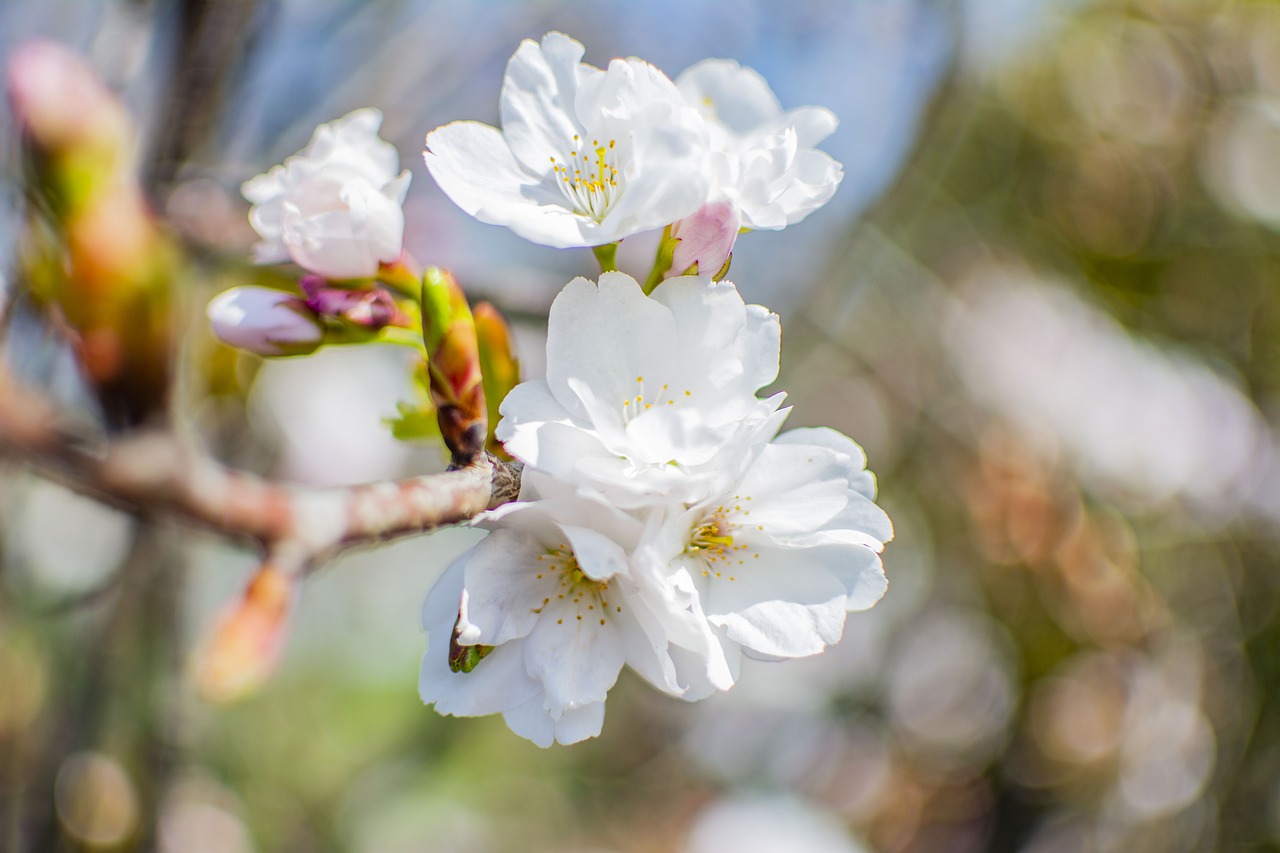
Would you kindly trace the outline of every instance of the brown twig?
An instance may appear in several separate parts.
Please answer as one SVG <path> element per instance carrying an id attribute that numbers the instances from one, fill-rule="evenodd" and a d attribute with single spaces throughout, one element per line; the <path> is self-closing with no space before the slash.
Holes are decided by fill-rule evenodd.
<path id="1" fill-rule="evenodd" d="M 487 508 L 513 499 L 518 492 L 519 467 L 483 455 L 468 465 L 444 473 L 344 487 L 318 489 L 286 485 L 224 467 L 180 439 L 171 429 L 145 428 L 93 442 L 66 426 L 60 412 L 42 395 L 16 381 L 0 361 L 0 453 L 26 456 L 37 468 L 75 490 L 141 515 L 166 514 L 203 526 L 225 536 L 252 541 L 280 564 L 302 569 L 325 560 L 346 547 L 381 541 L 466 521 Z"/>

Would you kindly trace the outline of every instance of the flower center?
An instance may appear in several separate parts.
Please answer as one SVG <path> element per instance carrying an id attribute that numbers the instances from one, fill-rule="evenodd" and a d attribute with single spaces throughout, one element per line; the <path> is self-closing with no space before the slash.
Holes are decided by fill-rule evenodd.
<path id="1" fill-rule="evenodd" d="M 633 418 L 656 405 L 675 406 L 678 399 L 690 399 L 693 395 L 691 390 L 686 389 L 681 392 L 671 391 L 668 384 L 662 384 L 657 391 L 646 391 L 645 377 L 641 376 L 636 376 L 637 394 L 622 401 L 622 412 L 624 425 L 630 422 Z"/>
<path id="2" fill-rule="evenodd" d="M 603 142 L 593 139 L 589 147 L 584 145 L 582 139 L 575 133 L 568 160 L 561 161 L 554 156 L 550 158 L 554 175 L 561 189 L 575 212 L 599 222 L 603 220 L 621 193 L 618 170 L 615 164 L 616 139 Z"/>
<path id="3" fill-rule="evenodd" d="M 735 533 L 747 527 L 745 517 L 751 514 L 744 506 L 752 497 L 735 495 L 732 503 L 719 505 L 692 529 L 685 553 L 701 565 L 703 577 L 726 578 L 730 581 L 737 580 L 737 574 L 746 564 L 747 559 L 758 559 L 760 554 L 748 544 L 735 541 Z M 755 529 L 763 529 L 756 524 Z"/>
<path id="4" fill-rule="evenodd" d="M 562 542 L 557 548 L 548 548 L 544 554 L 537 557 L 538 564 L 535 579 L 555 579 L 555 586 L 532 611 L 539 615 L 549 606 L 558 611 L 555 624 L 564 625 L 567 618 L 572 622 L 597 622 L 602 626 L 607 623 L 609 615 L 622 612 L 622 606 L 609 602 L 609 582 L 605 580 L 598 581 L 591 578 L 583 572 L 569 546 Z"/>

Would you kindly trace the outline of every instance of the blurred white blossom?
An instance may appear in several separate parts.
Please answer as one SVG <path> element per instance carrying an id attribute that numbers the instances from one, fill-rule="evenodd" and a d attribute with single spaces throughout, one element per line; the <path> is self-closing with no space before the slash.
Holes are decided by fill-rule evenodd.
<path id="1" fill-rule="evenodd" d="M 838 818 L 792 796 L 753 795 L 727 798 L 714 802 L 699 814 L 684 849 L 686 853 L 720 853 L 730 851 L 737 853 L 864 853 L 866 848 L 854 840 Z"/>
<path id="2" fill-rule="evenodd" d="M 400 173 L 397 149 L 377 135 L 382 119 L 380 111 L 366 107 L 316 129 L 308 146 L 278 166 L 245 182 L 241 191 L 252 204 L 249 220 L 262 239 L 255 248 L 258 263 L 271 263 L 292 260 L 303 268 L 331 279 L 368 278 L 376 273 L 380 264 L 395 261 L 402 253 L 404 226 L 402 205 L 411 177 L 407 170 Z"/>
<path id="3" fill-rule="evenodd" d="M 1231 383 L 1189 355 L 1153 345 L 1125 332 L 1114 320 L 1064 289 L 996 268 L 984 268 L 971 276 L 973 285 L 965 302 L 952 304 L 943 338 L 972 395 L 1018 425 L 1032 440 L 1047 441 L 1075 464 L 1089 481 L 1120 496 L 1151 504 L 1179 496 L 1207 511 L 1227 514 L 1253 491 L 1269 455 L 1270 433 L 1250 402 Z"/>

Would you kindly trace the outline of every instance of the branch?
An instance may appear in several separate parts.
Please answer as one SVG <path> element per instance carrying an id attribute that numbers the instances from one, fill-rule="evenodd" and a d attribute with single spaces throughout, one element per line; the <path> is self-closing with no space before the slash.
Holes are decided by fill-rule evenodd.
<path id="1" fill-rule="evenodd" d="M 372 543 L 466 521 L 487 508 L 515 499 L 519 489 L 519 465 L 483 455 L 471 464 L 444 473 L 345 487 L 318 489 L 285 485 L 224 467 L 180 439 L 171 429 L 143 428 L 94 443 L 68 427 L 60 412 L 43 395 L 17 382 L 0 361 L 0 453 L 27 456 L 36 467 L 71 488 L 140 515 L 166 514 L 197 524 L 223 535 L 256 543 L 276 564 L 304 570 L 350 546 Z"/>

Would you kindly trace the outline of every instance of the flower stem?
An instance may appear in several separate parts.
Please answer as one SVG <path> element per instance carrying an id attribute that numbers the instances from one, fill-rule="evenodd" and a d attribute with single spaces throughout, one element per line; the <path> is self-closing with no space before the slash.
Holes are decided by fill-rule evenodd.
<path id="1" fill-rule="evenodd" d="M 618 246 L 618 242 L 613 242 L 593 247 L 593 251 L 601 267 L 601 272 L 614 271 L 617 269 L 616 264 L 616 257 Z"/>
<path id="2" fill-rule="evenodd" d="M 673 264 L 675 250 L 680 240 L 672 238 L 672 226 L 668 225 L 664 228 L 662 236 L 658 246 L 653 266 L 643 286 L 643 290 L 646 295 L 650 294 L 661 282 Z"/>

